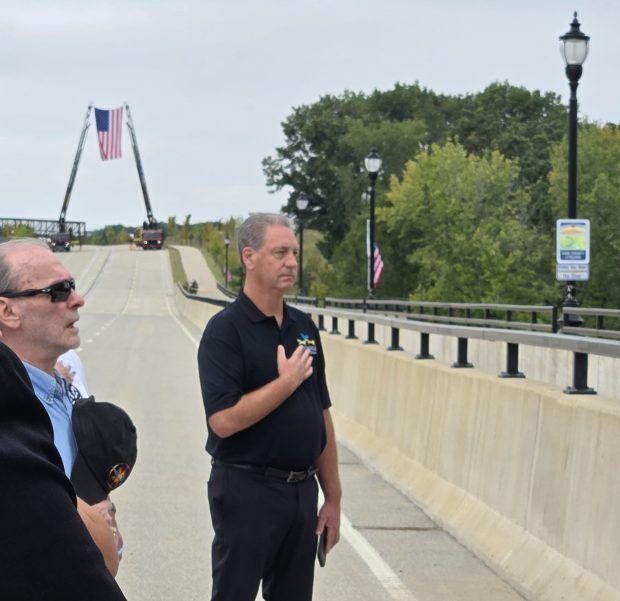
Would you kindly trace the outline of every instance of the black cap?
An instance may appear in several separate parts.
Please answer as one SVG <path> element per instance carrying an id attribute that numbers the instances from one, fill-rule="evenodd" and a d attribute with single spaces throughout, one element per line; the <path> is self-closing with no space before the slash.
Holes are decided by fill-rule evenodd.
<path id="1" fill-rule="evenodd" d="M 112 403 L 98 402 L 92 396 L 87 399 L 78 399 L 73 408 L 72 424 L 78 450 L 71 477 L 77 496 L 90 504 L 95 504 L 105 499 L 111 491 L 121 485 L 128 477 L 135 464 L 137 453 L 137 436 L 135 426 L 125 411 Z"/>

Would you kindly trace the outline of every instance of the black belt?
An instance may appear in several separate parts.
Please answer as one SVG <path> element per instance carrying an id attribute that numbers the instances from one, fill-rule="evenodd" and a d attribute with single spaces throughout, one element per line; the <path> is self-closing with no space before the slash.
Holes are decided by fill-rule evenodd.
<path id="1" fill-rule="evenodd" d="M 288 483 L 295 483 L 302 482 L 309 479 L 315 475 L 318 471 L 317 467 L 312 466 L 306 470 L 298 471 L 289 471 L 271 467 L 263 467 L 246 464 L 239 464 L 225 463 L 212 457 L 211 464 L 214 466 L 220 466 L 227 467 L 259 474 L 267 478 L 272 478 L 284 481 Z"/>

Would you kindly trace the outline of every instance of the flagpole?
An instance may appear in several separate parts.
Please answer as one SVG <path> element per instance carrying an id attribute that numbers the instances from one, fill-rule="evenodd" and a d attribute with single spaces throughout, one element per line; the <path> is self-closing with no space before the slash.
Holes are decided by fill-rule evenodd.
<path id="1" fill-rule="evenodd" d="M 367 268 L 367 289 L 370 296 L 371 289 L 371 273 L 372 254 L 370 248 L 370 221 L 368 218 L 366 221 L 366 241 L 367 259 L 368 263 Z"/>

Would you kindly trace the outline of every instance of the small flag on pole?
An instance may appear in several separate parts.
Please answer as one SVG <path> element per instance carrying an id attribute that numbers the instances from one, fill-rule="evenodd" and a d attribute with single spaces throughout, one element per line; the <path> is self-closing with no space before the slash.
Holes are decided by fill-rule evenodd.
<path id="1" fill-rule="evenodd" d="M 121 158 L 121 139 L 123 112 L 123 107 L 111 110 L 95 108 L 95 115 L 100 151 L 102 160 L 107 160 Z"/>
<path id="2" fill-rule="evenodd" d="M 384 266 L 381 255 L 379 251 L 379 247 L 376 243 L 374 246 L 374 278 L 373 287 L 377 288 L 379 281 L 381 277 Z"/>

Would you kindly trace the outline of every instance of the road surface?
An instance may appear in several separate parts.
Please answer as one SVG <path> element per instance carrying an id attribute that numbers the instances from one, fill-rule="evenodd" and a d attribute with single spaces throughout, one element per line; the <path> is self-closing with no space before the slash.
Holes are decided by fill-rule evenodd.
<path id="1" fill-rule="evenodd" d="M 113 496 L 127 549 L 119 571 L 118 580 L 129 601 L 201 601 L 210 599 L 210 544 L 212 535 L 206 493 L 210 462 L 204 450 L 206 430 L 196 365 L 196 353 L 201 331 L 174 311 L 172 279 L 167 251 L 143 251 L 134 247 L 88 247 L 59 255 L 77 280 L 78 290 L 87 297 L 79 324 L 82 342 L 79 351 L 86 370 L 90 391 L 97 399 L 115 402 L 127 410 L 137 426 L 139 450 L 136 468 L 127 482 Z M 315 600 L 330 601 L 517 601 L 523 598 L 447 534 L 438 528 L 417 506 L 369 470 L 347 449 L 340 445 L 340 467 L 344 490 L 342 540 L 327 559 L 327 566 L 316 570 Z"/>

